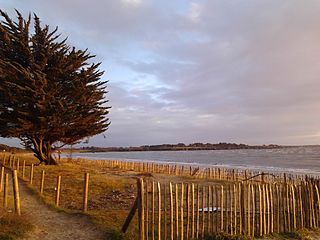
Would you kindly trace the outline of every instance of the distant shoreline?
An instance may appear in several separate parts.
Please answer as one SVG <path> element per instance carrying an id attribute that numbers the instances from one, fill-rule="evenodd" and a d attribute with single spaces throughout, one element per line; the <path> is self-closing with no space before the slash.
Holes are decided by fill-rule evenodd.
<path id="1" fill-rule="evenodd" d="M 257 173 L 261 172 L 277 174 L 281 173 L 285 173 L 295 175 L 301 175 L 316 176 L 320 177 L 320 172 L 309 169 L 288 168 L 284 167 L 278 167 L 255 165 L 237 165 L 218 163 L 195 163 L 175 161 L 148 160 L 144 159 L 129 159 L 118 157 L 108 157 L 104 158 L 100 156 L 83 156 L 77 155 L 72 157 L 75 160 L 80 160 L 101 161 L 106 161 L 133 162 L 153 164 L 158 164 L 173 165 L 191 167 L 198 167 L 202 169 L 213 168 L 217 168 L 233 170 L 243 170 L 241 171 L 248 170 Z M 67 156 L 67 154 L 63 154 L 61 159 L 68 160 L 71 156 Z M 86 152 L 89 154 L 96 154 L 93 152 Z"/>
<path id="2" fill-rule="evenodd" d="M 214 167 L 250 169 L 257 171 L 284 172 L 294 172 L 297 174 L 308 174 L 320 176 L 320 170 L 318 162 L 320 158 L 320 145 L 312 146 L 288 146 L 270 149 L 241 149 L 213 150 L 179 151 L 130 151 L 107 152 L 81 151 L 79 150 L 62 152 L 62 157 L 78 159 L 76 158 L 85 158 L 93 160 L 121 160 L 133 162 L 139 161 L 146 162 L 189 165 L 193 166 Z"/>
<path id="3" fill-rule="evenodd" d="M 202 143 L 195 143 L 187 145 L 181 143 L 178 144 L 172 144 L 152 145 L 148 145 L 136 147 L 98 147 L 90 146 L 92 147 L 70 148 L 64 148 L 63 151 L 91 152 L 132 152 L 155 151 L 197 151 L 220 150 L 228 150 L 249 149 L 272 149 L 289 148 L 295 146 L 282 146 L 273 144 L 267 145 L 248 145 L 244 144 L 226 143 L 211 144 L 209 143 L 204 144 Z"/>

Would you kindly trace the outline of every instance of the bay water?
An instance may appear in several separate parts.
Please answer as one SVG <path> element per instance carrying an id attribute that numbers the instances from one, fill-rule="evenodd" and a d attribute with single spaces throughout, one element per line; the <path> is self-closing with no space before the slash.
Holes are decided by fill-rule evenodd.
<path id="1" fill-rule="evenodd" d="M 131 152 L 80 152 L 66 153 L 61 157 L 83 158 L 95 160 L 102 159 L 150 162 L 190 165 L 204 167 L 218 167 L 225 168 L 244 169 L 257 171 L 280 172 L 285 172 L 295 174 L 306 174 L 320 176 L 320 146 L 301 146 L 297 147 L 293 147 L 274 149 L 250 149 L 228 150 L 212 150 L 190 151 L 153 151 Z"/>

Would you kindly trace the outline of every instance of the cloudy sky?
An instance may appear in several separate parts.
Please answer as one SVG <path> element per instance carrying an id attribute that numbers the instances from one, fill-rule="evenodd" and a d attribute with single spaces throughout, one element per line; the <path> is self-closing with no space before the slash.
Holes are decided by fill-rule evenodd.
<path id="1" fill-rule="evenodd" d="M 101 68 L 106 71 L 103 79 L 110 80 L 108 98 L 112 106 L 110 117 L 112 124 L 104 136 L 98 136 L 91 139 L 89 145 L 104 146 L 133 146 L 146 144 L 208 142 L 232 142 L 252 144 L 320 144 L 320 1 L 316 0 L 301 1 L 297 0 L 245 0 L 241 1 L 209 0 L 190 1 L 184 0 L 169 1 L 135 0 L 57 0 L 53 1 L 33 0 L 24 1 L 14 0 L 0 0 L 0 8 L 15 17 L 14 7 L 26 15 L 30 12 L 35 12 L 43 22 L 53 27 L 58 26 L 62 36 L 69 36 L 69 43 L 79 48 L 89 48 L 91 53 L 97 55 L 96 60 L 102 62 Z"/>

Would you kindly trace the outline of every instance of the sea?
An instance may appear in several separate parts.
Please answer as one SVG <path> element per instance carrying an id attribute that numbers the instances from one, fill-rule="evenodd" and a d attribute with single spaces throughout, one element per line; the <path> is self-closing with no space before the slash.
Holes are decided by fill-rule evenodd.
<path id="1" fill-rule="evenodd" d="M 226 150 L 210 150 L 188 151 L 150 151 L 128 152 L 78 152 L 66 153 L 61 157 L 84 158 L 94 160 L 104 160 L 102 159 L 148 162 L 190 165 L 204 167 L 217 167 L 224 168 L 243 169 L 255 171 L 264 171 L 278 173 L 282 173 L 284 172 L 298 175 L 305 174 L 316 176 L 320 176 L 320 146 L 301 146 L 297 147 L 293 147 L 273 149 L 248 149 Z"/>

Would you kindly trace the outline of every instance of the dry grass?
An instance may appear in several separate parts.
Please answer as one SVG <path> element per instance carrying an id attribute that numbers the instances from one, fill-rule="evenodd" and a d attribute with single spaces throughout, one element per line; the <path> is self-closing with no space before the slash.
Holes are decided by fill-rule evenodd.
<path id="1" fill-rule="evenodd" d="M 43 196 L 40 197 L 47 203 L 54 206 L 55 200 L 57 175 L 61 175 L 61 196 L 59 209 L 71 213 L 77 213 L 82 212 L 84 172 L 90 173 L 89 186 L 88 214 L 94 223 L 98 224 L 106 232 L 110 239 L 136 239 L 137 233 L 137 223 L 132 223 L 126 234 L 121 234 L 120 230 L 134 202 L 136 194 L 136 173 L 127 174 L 117 169 L 102 168 L 94 164 L 80 164 L 76 162 L 62 161 L 58 166 L 48 166 L 42 165 L 34 166 L 34 173 L 33 184 L 29 185 L 33 190 L 39 194 L 41 174 L 43 169 L 45 172 L 45 184 Z M 19 158 L 26 160 L 27 165 L 25 175 L 25 180 L 29 182 L 31 163 L 36 163 L 36 161 L 31 155 L 25 155 Z M 21 167 L 20 169 L 20 177 L 21 175 Z M 134 219 L 135 222 L 138 220 Z"/>
<path id="2" fill-rule="evenodd" d="M 179 176 L 160 174 L 143 174 L 128 170 L 122 170 L 118 168 L 112 168 L 97 164 L 95 161 L 74 161 L 62 160 L 58 166 L 48 166 L 40 165 L 34 167 L 34 176 L 32 188 L 35 192 L 39 192 L 41 170 L 45 170 L 45 186 L 42 198 L 45 202 L 54 205 L 55 199 L 55 195 L 56 179 L 59 174 L 62 178 L 60 208 L 58 208 L 71 213 L 77 213 L 82 212 L 82 198 L 84 173 L 88 172 L 90 174 L 88 211 L 86 214 L 90 216 L 93 222 L 100 226 L 108 235 L 107 239 L 137 239 L 138 228 L 137 223 L 137 217 L 133 220 L 126 234 L 121 234 L 120 230 L 133 204 L 136 194 L 136 178 L 142 177 L 165 183 L 171 182 L 175 183 L 184 182 L 189 182 L 205 184 L 220 184 L 225 182 L 222 180 L 217 180 L 197 179 L 186 176 Z M 28 180 L 30 169 L 29 165 L 38 161 L 30 154 L 24 154 L 19 158 L 26 160 L 27 164 L 25 179 Z M 319 232 L 311 233 L 298 232 L 300 233 L 292 233 L 291 237 L 298 237 L 293 239 L 316 239 L 314 238 L 309 238 L 310 234 L 316 236 Z M 208 237 L 208 239 L 229 239 L 219 235 Z M 284 235 L 279 235 L 271 239 L 291 239 Z M 240 237 L 234 239 L 241 239 Z"/>
<path id="3" fill-rule="evenodd" d="M 26 233 L 32 229 L 32 225 L 29 223 L 27 219 L 22 216 L 18 216 L 12 213 L 7 212 L 2 209 L 0 209 L 0 240 L 11 240 L 23 237 Z"/>

